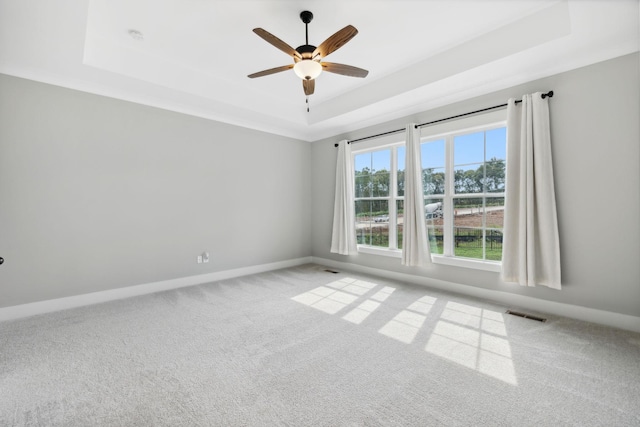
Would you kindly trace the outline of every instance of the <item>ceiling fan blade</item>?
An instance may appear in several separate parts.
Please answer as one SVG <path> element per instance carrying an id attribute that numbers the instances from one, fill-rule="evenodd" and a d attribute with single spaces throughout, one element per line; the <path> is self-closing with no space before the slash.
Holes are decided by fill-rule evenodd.
<path id="1" fill-rule="evenodd" d="M 322 59 L 336 50 L 341 47 L 354 37 L 358 32 L 356 28 L 351 25 L 349 25 L 335 33 L 323 42 L 316 48 L 312 55 L 313 58 L 319 53 Z"/>
<path id="2" fill-rule="evenodd" d="M 293 68 L 294 66 L 292 63 L 291 65 L 287 65 L 273 68 L 265 70 L 248 75 L 249 78 L 253 78 L 260 77 L 288 70 Z"/>
<path id="3" fill-rule="evenodd" d="M 303 86 L 305 95 L 311 95 L 314 93 L 315 85 L 315 79 L 312 79 L 308 80 L 303 80 Z"/>
<path id="4" fill-rule="evenodd" d="M 348 65 L 340 64 L 337 63 L 321 62 L 322 67 L 324 71 L 330 72 L 347 76 L 365 78 L 368 74 L 367 70 Z"/>
<path id="5" fill-rule="evenodd" d="M 301 55 L 293 48 L 286 43 L 270 33 L 265 30 L 261 28 L 256 28 L 252 31 L 263 39 L 277 48 L 281 50 L 290 56 L 296 57 L 301 59 Z"/>

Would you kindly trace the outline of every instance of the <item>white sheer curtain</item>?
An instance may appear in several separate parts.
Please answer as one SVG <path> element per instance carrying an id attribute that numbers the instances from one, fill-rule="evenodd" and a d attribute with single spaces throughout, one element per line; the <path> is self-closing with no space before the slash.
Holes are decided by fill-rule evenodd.
<path id="1" fill-rule="evenodd" d="M 336 181 L 334 210 L 333 227 L 331 248 L 330 252 L 345 255 L 350 255 L 357 254 L 357 249 L 355 229 L 354 183 L 354 172 L 351 155 L 351 149 L 347 140 L 339 141 L 336 171 Z"/>
<path id="2" fill-rule="evenodd" d="M 525 286 L 541 285 L 556 289 L 561 289 L 560 249 L 554 186 L 549 121 L 548 99 L 542 99 L 540 92 L 523 96 L 522 103 L 518 106 L 513 98 L 508 101 L 507 116 L 507 167 L 506 176 L 504 234 L 502 268 L 502 279 L 507 282 L 515 282 Z"/>
<path id="3" fill-rule="evenodd" d="M 430 254 L 426 232 L 422 178 L 420 134 L 414 123 L 410 123 L 406 127 L 405 193 L 404 198 L 403 235 L 402 265 L 411 266 L 423 266 L 431 263 Z"/>

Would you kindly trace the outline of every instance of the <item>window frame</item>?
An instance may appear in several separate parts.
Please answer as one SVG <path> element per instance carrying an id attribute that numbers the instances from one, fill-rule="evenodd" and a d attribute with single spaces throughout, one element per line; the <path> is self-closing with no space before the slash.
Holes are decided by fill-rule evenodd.
<path id="1" fill-rule="evenodd" d="M 441 200 L 443 204 L 443 254 L 430 254 L 433 263 L 470 268 L 501 272 L 502 261 L 468 258 L 455 255 L 454 223 L 454 205 L 455 199 L 474 198 L 482 199 L 486 208 L 486 198 L 505 198 L 505 191 L 491 193 L 484 191 L 480 193 L 455 193 L 455 175 L 454 140 L 458 136 L 481 132 L 486 132 L 496 129 L 506 127 L 506 119 L 496 122 L 420 137 L 421 144 L 444 139 L 445 147 L 445 193 L 426 197 Z M 481 229 L 484 236 L 487 229 L 485 215 Z M 482 255 L 486 257 L 485 249 L 486 239 L 484 239 Z M 486 166 L 486 157 L 484 162 Z"/>
<path id="2" fill-rule="evenodd" d="M 355 179 L 355 157 L 362 154 L 371 153 L 377 151 L 390 150 L 389 193 L 387 196 L 367 197 L 356 197 L 354 193 L 353 203 L 364 200 L 383 200 L 387 201 L 389 213 L 389 246 L 385 247 L 361 244 L 357 244 L 358 252 L 395 257 L 401 257 L 402 252 L 397 246 L 398 241 L 397 236 L 397 200 L 404 200 L 404 196 L 398 196 L 398 183 L 397 179 L 398 165 L 398 156 L 397 154 L 398 148 L 404 145 L 404 141 L 398 141 L 396 136 L 396 142 L 377 145 L 364 144 L 356 149 L 352 149 L 351 156 L 351 161 L 354 166 L 354 175 L 353 179 Z"/>
<path id="3" fill-rule="evenodd" d="M 445 139 L 445 194 L 435 196 L 442 199 L 445 214 L 443 218 L 444 240 L 443 254 L 431 254 L 431 259 L 434 264 L 438 264 L 496 272 L 501 272 L 502 262 L 482 259 L 477 259 L 455 256 L 453 249 L 454 220 L 453 215 L 453 199 L 462 197 L 483 198 L 486 206 L 486 197 L 504 197 L 504 192 L 498 193 L 489 193 L 485 192 L 466 195 L 456 194 L 454 190 L 455 183 L 454 176 L 454 148 L 453 139 L 457 136 L 475 132 L 486 131 L 506 126 L 506 110 L 500 110 L 472 116 L 423 128 L 421 128 L 420 144 L 430 141 L 441 139 Z M 394 187 L 387 198 L 389 206 L 389 248 L 358 244 L 358 253 L 379 255 L 398 258 L 402 258 L 402 250 L 397 248 L 397 200 L 404 200 L 404 196 L 398 196 L 398 168 L 397 155 L 398 147 L 405 146 L 404 135 L 396 134 L 358 144 L 357 148 L 352 148 L 351 161 L 355 165 L 355 155 L 391 148 L 391 157 L 390 186 Z M 483 230 L 486 230 L 486 218 L 483 218 Z M 357 200 L 363 200 L 354 196 L 353 204 Z M 393 240 L 393 249 L 391 244 Z"/>

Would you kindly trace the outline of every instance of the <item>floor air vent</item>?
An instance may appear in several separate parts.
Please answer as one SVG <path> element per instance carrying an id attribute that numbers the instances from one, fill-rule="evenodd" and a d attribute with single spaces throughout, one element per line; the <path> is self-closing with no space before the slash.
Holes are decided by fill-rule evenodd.
<path id="1" fill-rule="evenodd" d="M 546 322 L 547 319 L 537 316 L 511 310 L 507 310 L 506 313 L 509 314 L 520 317 L 535 320 L 541 322 Z"/>
<path id="2" fill-rule="evenodd" d="M 323 270 L 326 272 L 328 272 L 333 274 L 337 274 L 340 272 L 328 269 Z"/>

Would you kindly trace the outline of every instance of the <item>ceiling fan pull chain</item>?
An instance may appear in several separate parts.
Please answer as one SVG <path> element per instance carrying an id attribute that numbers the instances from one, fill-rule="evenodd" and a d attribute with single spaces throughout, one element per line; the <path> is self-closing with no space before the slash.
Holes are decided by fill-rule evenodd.
<path id="1" fill-rule="evenodd" d="M 309 98 L 308 94 L 306 97 L 307 111 L 308 112 L 310 111 Z"/>

